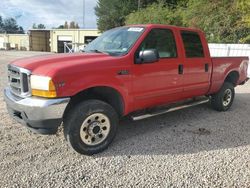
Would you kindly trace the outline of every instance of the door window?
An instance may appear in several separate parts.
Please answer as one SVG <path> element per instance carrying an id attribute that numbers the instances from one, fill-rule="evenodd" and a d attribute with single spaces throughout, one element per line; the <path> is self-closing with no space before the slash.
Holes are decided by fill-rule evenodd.
<path id="1" fill-rule="evenodd" d="M 185 52 L 187 58 L 204 57 L 204 53 L 202 43 L 198 34 L 199 33 L 187 31 L 182 31 L 181 33 L 183 44 L 184 44 Z"/>
<path id="2" fill-rule="evenodd" d="M 137 55 L 139 55 L 139 52 L 145 50 L 151 49 L 155 49 L 158 51 L 160 58 L 173 58 L 177 57 L 176 43 L 175 42 L 174 36 L 171 30 L 167 29 L 152 29 L 141 44 L 137 52 Z"/>

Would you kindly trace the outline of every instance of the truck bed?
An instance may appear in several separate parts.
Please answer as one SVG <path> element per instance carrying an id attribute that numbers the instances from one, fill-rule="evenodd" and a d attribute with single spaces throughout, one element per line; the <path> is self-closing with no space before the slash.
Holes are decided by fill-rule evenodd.
<path id="1" fill-rule="evenodd" d="M 238 85 L 242 83 L 247 80 L 248 64 L 249 60 L 247 56 L 242 56 L 244 57 L 211 57 L 212 62 L 213 62 L 211 82 L 211 86 L 210 89 L 209 94 L 214 93 L 216 93 L 221 87 L 225 79 L 231 72 L 236 72 L 234 73 L 238 75 L 238 77 L 236 85 Z"/>

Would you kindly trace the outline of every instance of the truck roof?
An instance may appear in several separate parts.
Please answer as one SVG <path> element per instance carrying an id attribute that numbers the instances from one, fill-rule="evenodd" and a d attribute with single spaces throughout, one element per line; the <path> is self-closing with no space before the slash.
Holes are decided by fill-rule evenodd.
<path id="1" fill-rule="evenodd" d="M 142 27 L 153 28 L 157 28 L 166 27 L 171 29 L 172 27 L 172 29 L 185 30 L 200 32 L 204 33 L 203 31 L 197 28 L 183 27 L 171 25 L 161 24 L 131 24 L 133 25 L 128 25 L 126 26 L 131 26 L 135 27 L 133 26 Z"/>

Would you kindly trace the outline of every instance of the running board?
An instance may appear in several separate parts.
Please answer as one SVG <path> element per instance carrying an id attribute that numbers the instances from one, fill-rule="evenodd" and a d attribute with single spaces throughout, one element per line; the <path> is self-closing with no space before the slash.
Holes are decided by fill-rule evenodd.
<path id="1" fill-rule="evenodd" d="M 131 116 L 134 121 L 140 120 L 155 116 L 160 115 L 171 112 L 190 107 L 195 106 L 209 102 L 209 99 L 207 98 L 202 100 L 191 102 L 190 104 L 190 102 L 186 104 L 183 104 L 179 106 L 174 106 L 176 107 L 169 108 L 165 110 L 161 110 L 158 112 L 151 113 L 145 114 L 138 116 Z"/>

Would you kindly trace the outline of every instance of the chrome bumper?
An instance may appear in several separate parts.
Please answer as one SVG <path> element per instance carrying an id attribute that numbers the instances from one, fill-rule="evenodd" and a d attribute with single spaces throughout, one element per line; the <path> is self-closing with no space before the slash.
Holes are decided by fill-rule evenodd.
<path id="1" fill-rule="evenodd" d="M 11 116 L 17 120 L 19 122 L 26 125 L 31 128 L 38 129 L 36 130 L 43 129 L 53 129 L 57 128 L 60 124 L 66 107 L 70 100 L 70 98 L 66 98 L 50 99 L 35 97 L 20 98 L 16 96 L 11 93 L 10 88 L 5 88 L 4 91 L 4 99 L 6 103 L 9 112 Z"/>

